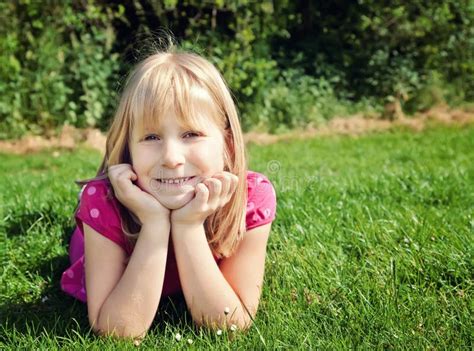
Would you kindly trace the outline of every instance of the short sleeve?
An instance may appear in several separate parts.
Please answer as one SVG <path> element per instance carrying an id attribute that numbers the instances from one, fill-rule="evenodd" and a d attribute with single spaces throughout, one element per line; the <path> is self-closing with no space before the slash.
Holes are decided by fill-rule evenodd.
<path id="1" fill-rule="evenodd" d="M 246 218 L 246 224 L 247 230 L 272 222 L 276 216 L 276 195 L 275 190 L 272 184 L 264 175 L 254 172 L 249 172 L 247 177 L 248 195 Z"/>
<path id="2" fill-rule="evenodd" d="M 113 198 L 108 195 L 109 189 L 107 182 L 103 180 L 88 182 L 81 191 L 79 207 L 76 213 L 76 222 L 83 232 L 83 224 L 84 222 L 100 234 L 111 240 L 128 252 L 128 243 L 122 231 L 120 218 L 118 210 Z"/>

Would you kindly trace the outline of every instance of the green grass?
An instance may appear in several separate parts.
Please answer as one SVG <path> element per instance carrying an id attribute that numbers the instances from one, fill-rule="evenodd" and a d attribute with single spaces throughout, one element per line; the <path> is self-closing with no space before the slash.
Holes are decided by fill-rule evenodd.
<path id="1" fill-rule="evenodd" d="M 260 307 L 255 324 L 247 334 L 216 335 L 207 331 L 194 329 L 183 301 L 178 299 L 164 301 L 151 332 L 141 346 L 163 349 L 189 347 L 185 339 L 194 339 L 191 348 L 204 349 L 345 349 L 349 348 L 448 349 L 473 349 L 474 197 L 474 126 L 450 128 L 433 127 L 422 133 L 399 130 L 357 137 L 327 137 L 310 140 L 285 142 L 264 147 L 249 145 L 250 168 L 267 174 L 277 188 L 278 210 L 268 248 L 265 283 Z M 93 151 L 80 150 L 73 153 L 63 152 L 56 158 L 49 152 L 25 156 L 0 155 L 0 241 L 0 348 L 79 349 L 90 347 L 97 349 L 120 347 L 134 349 L 132 344 L 94 336 L 89 331 L 85 306 L 60 292 L 59 287 L 60 274 L 67 265 L 67 247 L 78 190 L 72 180 L 93 176 L 101 157 Z M 179 343 L 173 337 L 178 332 L 184 336 Z"/>

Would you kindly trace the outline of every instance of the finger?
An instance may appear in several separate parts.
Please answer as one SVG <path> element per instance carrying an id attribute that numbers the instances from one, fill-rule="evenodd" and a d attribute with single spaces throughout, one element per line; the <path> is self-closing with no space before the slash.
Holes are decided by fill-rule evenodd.
<path id="1" fill-rule="evenodd" d="M 123 178 L 125 179 L 134 181 L 137 180 L 137 176 L 135 172 L 130 168 L 131 169 L 125 169 L 121 171 L 118 175 L 118 178 Z"/>
<path id="2" fill-rule="evenodd" d="M 231 174 L 227 172 L 223 172 L 214 176 L 214 178 L 216 178 L 220 180 L 221 184 L 221 197 L 227 197 L 230 190 L 231 184 Z"/>
<path id="3" fill-rule="evenodd" d="M 215 209 L 219 205 L 222 187 L 222 184 L 220 180 L 215 178 L 211 178 L 207 180 L 206 181 L 206 185 L 208 186 L 209 192 L 209 197 L 208 202 L 209 206 Z"/>
<path id="4" fill-rule="evenodd" d="M 235 192 L 237 188 L 239 179 L 236 175 L 232 174 L 231 173 L 230 180 L 230 185 L 229 194 L 228 192 L 229 199 L 232 197 Z"/>
<path id="5" fill-rule="evenodd" d="M 196 201 L 196 205 L 199 206 L 201 206 L 207 203 L 208 201 L 209 195 L 209 191 L 207 187 L 207 186 L 202 183 L 200 183 L 196 185 L 195 190 L 196 193 L 195 198 L 193 201 Z"/>
<path id="6" fill-rule="evenodd" d="M 117 164 L 119 165 L 114 165 L 108 168 L 108 176 L 111 181 L 114 182 L 124 171 L 131 170 L 131 166 L 128 164 Z"/>
<path id="7" fill-rule="evenodd" d="M 229 172 L 227 176 L 228 184 L 228 189 L 225 194 L 224 192 L 223 192 L 221 197 L 223 202 L 222 205 L 223 206 L 228 203 L 231 199 L 236 189 L 238 181 L 238 177 L 230 173 Z"/>
<path id="8" fill-rule="evenodd" d="M 117 173 L 111 176 L 110 179 L 116 195 L 118 199 L 124 200 L 125 199 L 133 196 L 132 194 L 137 190 L 132 182 L 138 179 L 137 175 L 131 170 L 131 167 L 121 167 L 113 171 Z"/>
<path id="9" fill-rule="evenodd" d="M 133 186 L 132 182 L 136 180 L 137 180 L 137 175 L 130 169 L 125 169 L 120 172 L 117 176 L 116 181 L 117 184 L 124 189 L 131 188 L 129 187 Z"/>
<path id="10" fill-rule="evenodd" d="M 107 169 L 109 174 L 111 173 L 116 174 L 121 172 L 122 170 L 127 169 L 131 169 L 131 166 L 132 165 L 123 163 L 124 164 L 118 164 L 107 167 L 109 168 Z"/>

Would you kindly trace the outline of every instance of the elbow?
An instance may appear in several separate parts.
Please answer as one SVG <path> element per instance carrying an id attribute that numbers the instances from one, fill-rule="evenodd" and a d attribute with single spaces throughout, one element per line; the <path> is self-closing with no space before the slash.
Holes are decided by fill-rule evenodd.
<path id="1" fill-rule="evenodd" d="M 253 321 L 249 316 L 242 315 L 240 316 L 235 315 L 231 318 L 222 318 L 221 316 L 217 317 L 207 317 L 203 316 L 195 317 L 193 315 L 193 321 L 196 326 L 200 328 L 212 331 L 222 330 L 226 330 L 231 332 L 235 332 L 237 331 L 241 332 L 245 332 L 249 330 L 252 325 Z"/>
<path id="2" fill-rule="evenodd" d="M 220 310 L 205 314 L 203 310 L 197 311 L 190 308 L 191 315 L 194 323 L 197 327 L 213 331 L 222 330 L 229 330 L 233 332 L 237 331 L 244 332 L 248 331 L 252 325 L 257 313 L 257 308 L 256 306 L 249 309 L 242 304 L 240 306 L 229 310 L 228 308 L 224 309 L 224 313 L 220 312 Z"/>
<path id="3" fill-rule="evenodd" d="M 142 323 L 138 323 L 127 318 L 120 318 L 117 320 L 113 321 L 109 318 L 105 321 L 98 318 L 94 320 L 89 319 L 90 325 L 93 332 L 97 335 L 105 337 L 113 337 L 119 339 L 125 339 L 132 340 L 140 342 L 145 336 L 150 326 L 146 326 Z"/>
<path id="4" fill-rule="evenodd" d="M 247 332 L 252 325 L 252 321 L 250 320 L 245 322 L 239 321 L 228 321 L 224 323 L 216 321 L 212 321 L 204 322 L 195 320 L 194 322 L 197 327 L 200 328 L 212 331 L 223 330 L 234 332 Z"/>
<path id="5" fill-rule="evenodd" d="M 119 339 L 139 341 L 145 337 L 148 330 L 138 329 L 128 326 L 119 326 L 121 325 L 113 326 L 108 326 L 103 327 L 99 326 L 92 327 L 92 329 L 96 335 L 106 337 L 113 337 Z"/>
<path id="6" fill-rule="evenodd" d="M 231 323 L 231 324 L 226 326 L 226 329 L 231 331 L 232 332 L 240 331 L 241 332 L 247 332 L 251 327 L 253 322 L 251 319 L 247 319 L 243 321 L 235 321 L 235 323 Z"/>

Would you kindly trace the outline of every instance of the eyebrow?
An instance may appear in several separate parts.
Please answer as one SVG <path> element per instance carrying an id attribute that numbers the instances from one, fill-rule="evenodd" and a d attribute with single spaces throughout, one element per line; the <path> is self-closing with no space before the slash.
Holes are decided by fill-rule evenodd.
<path id="1" fill-rule="evenodd" d="M 157 126 L 152 126 L 154 127 L 142 127 L 139 133 L 140 134 L 155 133 L 159 134 L 163 132 L 163 129 Z M 201 130 L 205 127 L 201 126 L 183 125 L 179 125 L 179 132 L 190 131 L 196 131 Z"/>

